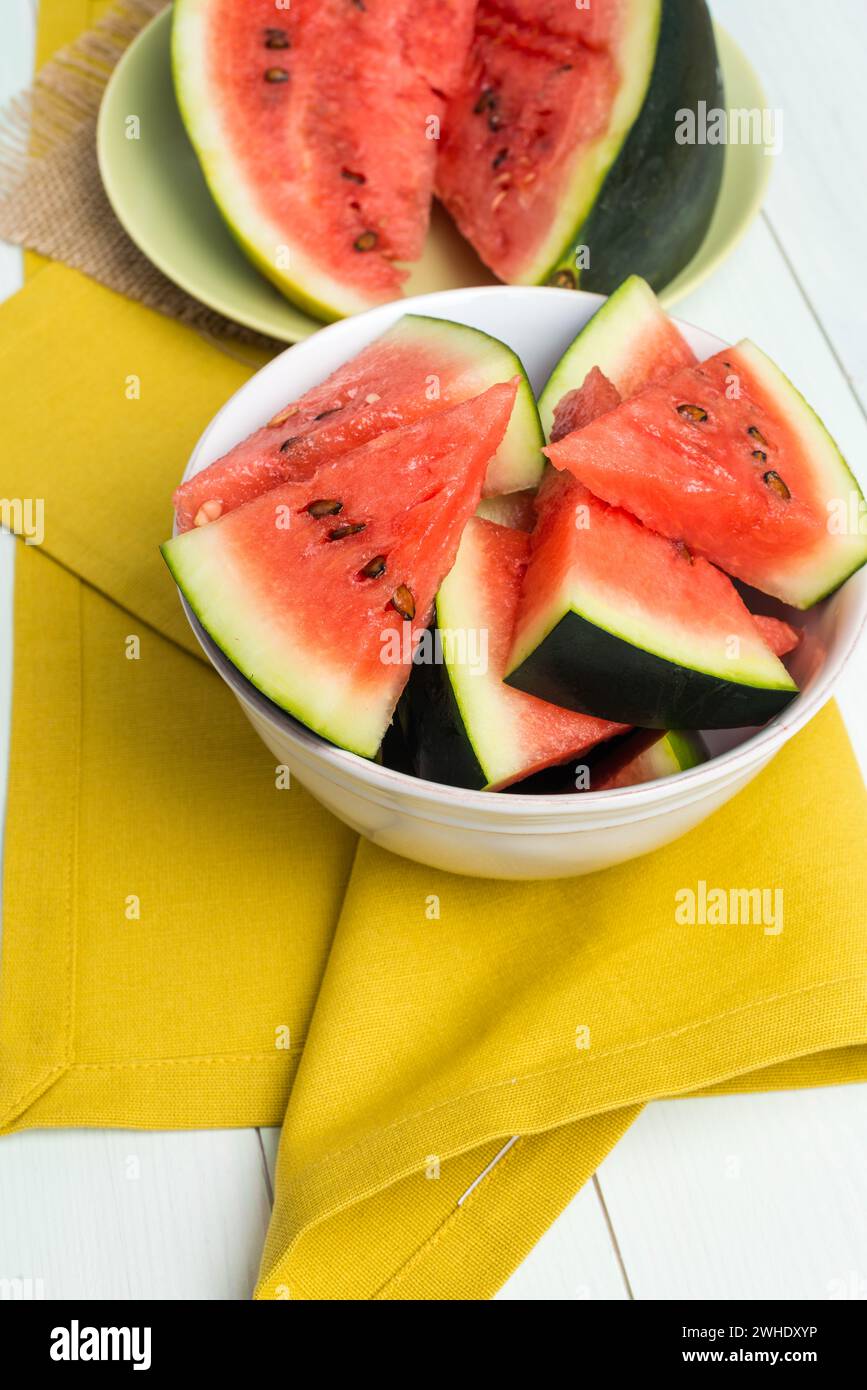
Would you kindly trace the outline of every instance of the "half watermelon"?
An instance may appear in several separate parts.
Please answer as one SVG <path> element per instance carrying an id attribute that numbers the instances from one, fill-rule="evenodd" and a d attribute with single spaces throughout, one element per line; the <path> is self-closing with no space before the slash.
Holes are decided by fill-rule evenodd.
<path id="1" fill-rule="evenodd" d="M 713 213 L 721 181 L 724 151 L 720 145 L 678 143 L 675 136 L 679 111 L 724 106 L 712 24 L 704 0 L 595 0 L 577 5 L 570 0 L 480 0 L 467 80 L 448 105 L 436 176 L 437 190 L 463 233 L 499 278 L 514 283 L 542 283 L 609 292 L 635 270 L 659 288 L 671 280 L 699 248 Z"/>
<path id="2" fill-rule="evenodd" d="M 280 483 L 308 478 L 322 464 L 392 428 L 418 420 L 448 405 L 475 397 L 494 384 L 519 378 L 512 417 L 484 481 L 485 496 L 534 487 L 542 471 L 542 431 L 531 387 L 519 358 L 503 343 L 476 329 L 439 319 L 407 315 L 325 380 L 280 410 L 266 424 L 176 490 L 174 499 L 179 530 L 212 520 Z"/>
<path id="3" fill-rule="evenodd" d="M 471 38 L 475 0 L 316 0 L 316 4 L 275 4 L 273 0 L 175 0 L 172 49 L 175 86 L 183 119 L 215 201 L 244 251 L 284 294 L 321 319 L 333 319 L 399 296 L 405 275 L 399 264 L 419 257 L 428 227 L 439 123 L 447 96 L 456 90 Z"/>
<path id="4" fill-rule="evenodd" d="M 499 790 L 554 764 L 577 757 L 602 741 L 624 732 L 624 726 L 569 711 L 509 688 L 502 681 L 530 545 L 527 534 L 476 517 L 466 525 L 455 564 L 440 588 L 436 603 L 436 626 L 416 655 L 415 668 L 401 704 L 401 719 L 415 774 L 426 779 L 476 789 Z"/>
<path id="5" fill-rule="evenodd" d="M 532 539 L 532 554 L 523 584 L 512 649 L 506 665 L 506 681 L 515 688 L 570 709 L 647 728 L 713 729 L 762 724 L 785 708 L 798 692 L 793 680 L 766 643 L 730 580 L 707 562 L 649 530 L 628 513 L 606 505 L 573 481 L 555 480 Z"/>
<path id="6" fill-rule="evenodd" d="M 651 528 L 690 547 L 741 580 L 798 608 L 807 608 L 837 588 L 867 561 L 866 507 L 859 486 L 822 422 L 776 365 L 751 342 L 745 341 L 648 389 L 544 451 L 558 469 L 567 469 L 601 499 L 628 510 Z"/>
<path id="7" fill-rule="evenodd" d="M 241 672 L 273 701 L 330 741 L 369 758 L 376 755 L 409 672 L 414 635 L 427 626 L 438 587 L 454 561 L 463 528 L 478 503 L 488 461 L 499 446 L 511 414 L 517 383 L 497 384 L 480 397 L 382 435 L 320 469 L 312 480 L 281 484 L 212 523 L 173 538 L 161 548 L 172 574 L 203 627 Z"/>

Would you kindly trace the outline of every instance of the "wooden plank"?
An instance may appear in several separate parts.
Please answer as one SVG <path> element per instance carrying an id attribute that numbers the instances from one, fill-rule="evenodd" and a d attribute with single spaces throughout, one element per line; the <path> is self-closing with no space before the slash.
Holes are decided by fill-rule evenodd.
<path id="1" fill-rule="evenodd" d="M 583 1187 L 496 1295 L 498 1301 L 625 1301 L 630 1297 L 629 1288 L 612 1236 L 596 1182 L 590 1182 Z"/>
<path id="2" fill-rule="evenodd" d="M 0 1141 L 0 1280 L 23 1280 L 33 1296 L 49 1299 L 247 1299 L 252 1292 L 270 1211 L 260 1145 L 254 1130 L 170 1133 L 72 1130 L 15 1134 Z"/>
<path id="3" fill-rule="evenodd" d="M 601 1166 L 598 1176 L 636 1299 L 796 1299 L 867 1298 L 867 1086 L 656 1103 L 648 1108 Z"/>
<path id="4" fill-rule="evenodd" d="M 840 0 L 818 9 L 803 0 L 714 0 L 713 11 L 749 55 L 766 85 L 770 108 L 782 111 L 782 152 L 773 158 L 774 168 L 766 208 L 775 235 L 862 406 L 867 408 L 867 339 L 864 332 L 864 228 L 867 224 L 867 182 L 864 178 L 863 122 L 861 114 L 864 56 L 867 51 L 867 9 L 862 0 Z"/>

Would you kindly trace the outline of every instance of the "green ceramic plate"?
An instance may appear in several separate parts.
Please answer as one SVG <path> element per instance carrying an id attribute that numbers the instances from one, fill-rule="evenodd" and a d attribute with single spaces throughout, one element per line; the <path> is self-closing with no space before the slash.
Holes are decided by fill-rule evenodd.
<path id="1" fill-rule="evenodd" d="M 233 320 L 282 341 L 293 342 L 310 335 L 323 325 L 288 302 L 245 258 L 228 231 L 210 195 L 182 123 L 174 97 L 170 61 L 171 11 L 166 9 L 138 36 L 114 71 L 101 105 L 97 136 L 99 164 L 106 192 L 116 214 L 132 240 L 163 273 L 194 297 Z M 697 255 L 660 296 L 668 306 L 694 289 L 731 251 L 761 205 L 772 162 L 758 145 L 727 146 L 723 185 L 712 225 Z M 405 289 L 408 295 L 497 282 L 437 207 L 423 258 L 413 266 Z M 729 106 L 763 109 L 767 103 L 759 80 L 740 50 L 723 30 L 717 29 L 717 40 Z M 128 117 L 139 117 L 140 139 L 127 139 Z"/>

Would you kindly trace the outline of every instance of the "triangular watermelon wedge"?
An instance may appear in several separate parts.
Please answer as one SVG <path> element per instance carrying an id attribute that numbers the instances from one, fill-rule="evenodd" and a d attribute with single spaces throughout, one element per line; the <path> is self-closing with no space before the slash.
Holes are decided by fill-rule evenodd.
<path id="1" fill-rule="evenodd" d="M 436 604 L 437 629 L 426 653 L 420 644 L 413 675 L 401 707 L 414 770 L 419 777 L 480 790 L 500 790 L 555 764 L 579 757 L 599 743 L 625 732 L 628 726 L 573 712 L 510 688 L 503 681 L 524 574 L 530 556 L 530 535 L 477 517 L 467 522 L 456 561 L 439 591 Z"/>
<path id="2" fill-rule="evenodd" d="M 566 469 L 604 501 L 631 512 L 650 528 L 691 548 L 735 577 L 798 608 L 807 608 L 837 588 L 867 560 L 867 509 L 857 483 L 824 425 L 777 366 L 753 344 L 745 340 L 635 396 L 544 450 L 557 469 Z"/>
<path id="3" fill-rule="evenodd" d="M 389 431 L 319 470 L 311 480 L 280 485 L 208 525 L 177 536 L 161 547 L 169 568 L 203 627 L 241 672 L 268 697 L 330 742 L 370 758 L 377 752 L 410 669 L 413 634 L 428 624 L 437 589 L 454 562 L 462 531 L 478 503 L 488 461 L 497 450 L 509 421 L 518 381 L 496 385 L 476 399 L 449 408 L 412 425 Z"/>
<path id="4" fill-rule="evenodd" d="M 684 547 L 649 530 L 627 512 L 607 505 L 566 474 L 548 484 L 545 504 L 533 537 L 505 678 L 510 686 L 566 708 L 647 728 L 713 729 L 762 724 L 782 711 L 797 694 L 797 686 L 770 648 L 728 576 Z"/>
<path id="5" fill-rule="evenodd" d="M 497 495 L 536 486 L 544 463 L 541 453 L 543 436 L 530 382 L 518 357 L 504 343 L 475 328 L 428 316 L 406 315 L 322 381 L 277 411 L 269 421 L 176 489 L 174 500 L 179 531 L 208 522 L 277 485 L 311 477 L 319 467 L 382 433 L 438 412 L 444 407 L 477 397 L 494 384 L 521 378 L 513 414 L 501 444 L 487 470 L 483 495 Z"/>

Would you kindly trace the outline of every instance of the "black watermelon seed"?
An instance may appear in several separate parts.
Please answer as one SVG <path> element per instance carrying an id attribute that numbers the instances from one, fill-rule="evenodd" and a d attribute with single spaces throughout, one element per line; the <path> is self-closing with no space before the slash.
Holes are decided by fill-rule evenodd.
<path id="1" fill-rule="evenodd" d="M 302 440 L 300 436 L 296 436 L 288 438 L 280 444 L 280 450 L 281 452 L 285 451 Z"/>
<path id="2" fill-rule="evenodd" d="M 774 470 L 770 470 L 763 475 L 763 482 L 773 491 L 784 500 L 790 500 L 791 496 L 790 491 L 781 476 Z"/>
<path id="3" fill-rule="evenodd" d="M 402 584 L 392 594 L 390 602 L 400 616 L 407 620 L 412 620 L 415 615 L 415 599 L 410 590 Z"/>
<path id="4" fill-rule="evenodd" d="M 761 445 L 765 445 L 767 442 L 760 430 L 755 426 L 750 426 L 747 431 L 748 434 Z"/>
<path id="5" fill-rule="evenodd" d="M 495 105 L 496 101 L 495 93 L 492 88 L 483 88 L 474 106 L 473 110 L 475 114 L 481 114 L 486 110 Z"/>
<path id="6" fill-rule="evenodd" d="M 508 157 L 509 152 L 507 148 L 503 148 L 496 155 L 492 162 L 492 169 L 497 170 Z"/>
<path id="7" fill-rule="evenodd" d="M 687 403 L 677 406 L 677 411 L 682 417 L 687 418 L 696 423 L 703 423 L 707 421 L 708 417 L 707 411 L 699 405 Z"/>
<path id="8" fill-rule="evenodd" d="M 386 572 L 386 557 L 383 555 L 377 555 L 370 560 L 359 572 L 361 577 L 369 579 L 374 579 L 379 577 Z"/>
<path id="9" fill-rule="evenodd" d="M 767 453 L 759 448 L 752 451 L 752 456 L 757 462 L 764 463 L 767 461 Z"/>
<path id="10" fill-rule="evenodd" d="M 344 168 L 341 171 L 341 177 L 358 185 L 366 185 L 366 178 L 363 174 Z"/>
<path id="11" fill-rule="evenodd" d="M 366 13 L 366 7 L 365 0 L 352 0 L 352 4 L 359 10 Z"/>
<path id="12" fill-rule="evenodd" d="M 333 529 L 328 534 L 328 541 L 338 541 L 352 535 L 360 532 L 365 529 L 366 523 L 360 522 L 352 523 L 350 522 Z"/>
<path id="13" fill-rule="evenodd" d="M 289 79 L 289 72 L 285 68 L 277 67 L 273 67 L 266 70 L 264 76 L 266 82 L 274 84 L 286 83 Z"/>
<path id="14" fill-rule="evenodd" d="M 375 249 L 378 241 L 378 236 L 376 232 L 371 230 L 367 230 L 360 235 L 354 242 L 354 248 L 359 252 L 367 252 Z"/>
<path id="15" fill-rule="evenodd" d="M 279 28 L 266 28 L 265 33 L 265 47 L 271 50 L 284 50 L 291 47 L 289 36 L 286 30 Z"/>
<path id="16" fill-rule="evenodd" d="M 314 518 L 319 518 L 337 514 L 343 509 L 343 502 L 337 499 L 317 499 L 307 504 L 306 511 Z"/>
<path id="17" fill-rule="evenodd" d="M 338 412 L 342 409 L 341 405 L 336 407 L 330 408 L 314 416 L 313 418 L 315 422 L 322 420 Z"/>
<path id="18" fill-rule="evenodd" d="M 561 268 L 554 272 L 547 282 L 549 286 L 575 290 L 577 283 L 575 274 L 570 270 L 565 268 Z"/>

